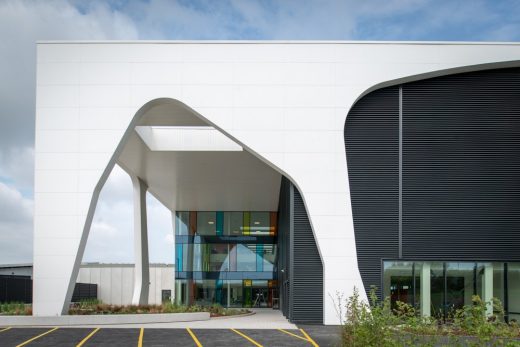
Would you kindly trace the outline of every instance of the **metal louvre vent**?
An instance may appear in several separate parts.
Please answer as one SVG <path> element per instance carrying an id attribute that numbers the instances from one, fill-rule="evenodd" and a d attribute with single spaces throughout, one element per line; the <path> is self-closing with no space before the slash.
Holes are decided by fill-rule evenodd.
<path id="1" fill-rule="evenodd" d="M 372 92 L 357 102 L 350 111 L 345 124 L 345 141 L 354 227 L 357 253 L 358 265 L 367 294 L 373 284 L 380 290 L 381 264 L 381 258 L 398 258 L 398 235 L 399 155 L 399 87 L 391 87 Z"/>
<path id="2" fill-rule="evenodd" d="M 520 260 L 520 68 L 474 72 L 436 78 L 403 85 L 403 256 L 416 259 L 483 259 Z"/>
<path id="3" fill-rule="evenodd" d="M 278 216 L 278 272 L 280 299 L 280 306 L 284 315 L 293 323 L 304 323 L 323 324 L 323 266 L 305 207 L 301 196 L 296 187 L 286 178 L 282 176 Z"/>
<path id="4" fill-rule="evenodd" d="M 292 321 L 299 323 L 323 323 L 323 271 L 322 262 L 317 247 L 303 200 L 298 190 L 294 186 L 294 234 L 293 247 L 294 251 L 293 262 L 293 279 L 291 288 L 293 305 L 292 312 Z"/>

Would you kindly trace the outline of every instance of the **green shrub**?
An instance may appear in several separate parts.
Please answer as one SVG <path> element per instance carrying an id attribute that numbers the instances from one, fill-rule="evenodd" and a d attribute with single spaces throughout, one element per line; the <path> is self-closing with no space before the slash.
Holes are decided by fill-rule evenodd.
<path id="1" fill-rule="evenodd" d="M 446 323 L 436 317 L 422 317 L 412 306 L 402 302 L 396 302 L 392 310 L 389 297 L 378 301 L 375 288 L 371 288 L 370 297 L 371 305 L 360 299 L 358 289 L 354 288 L 353 294 L 345 302 L 342 296 L 337 294 L 338 304 L 338 312 L 342 320 L 342 345 L 362 347 L 428 346 L 520 346 L 520 331 L 517 323 L 507 324 L 504 319 L 504 311 L 499 300 L 495 299 L 487 303 L 483 302 L 477 295 L 472 298 L 472 304 L 450 313 Z M 488 317 L 486 309 L 489 305 L 493 307 L 493 315 Z"/>
<path id="2" fill-rule="evenodd" d="M 32 309 L 30 304 L 26 304 L 21 302 L 10 302 L 8 303 L 0 303 L 0 315 L 31 315 L 32 313 Z"/>

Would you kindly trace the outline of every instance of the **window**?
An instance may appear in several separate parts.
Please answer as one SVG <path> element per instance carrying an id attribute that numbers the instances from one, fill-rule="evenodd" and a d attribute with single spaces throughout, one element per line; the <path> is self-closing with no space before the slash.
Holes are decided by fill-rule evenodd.
<path id="1" fill-rule="evenodd" d="M 175 222 L 176 220 L 175 227 L 176 235 L 188 235 L 189 225 L 189 212 L 177 212 Z"/>
<path id="2" fill-rule="evenodd" d="M 166 290 L 163 289 L 161 292 L 162 302 L 170 302 L 171 300 L 171 291 L 170 289 Z"/>
<path id="3" fill-rule="evenodd" d="M 243 212 L 224 212 L 224 229 L 223 234 L 226 235 L 231 235 L 238 236 L 242 234 L 243 220 Z"/>
<path id="4" fill-rule="evenodd" d="M 197 215 L 197 234 L 202 235 L 216 235 L 216 212 L 198 212 Z"/>
<path id="5" fill-rule="evenodd" d="M 244 245 L 240 243 L 237 247 L 237 271 L 256 271 L 256 245 L 252 244 Z"/>
<path id="6" fill-rule="evenodd" d="M 270 216 L 269 212 L 251 212 L 250 217 L 250 231 L 252 235 L 270 235 Z"/>
<path id="7" fill-rule="evenodd" d="M 471 305 L 473 295 L 477 295 L 486 303 L 495 298 L 501 302 L 506 313 L 506 318 L 520 320 L 520 273 L 520 263 L 484 262 L 439 262 L 383 261 L 383 296 L 390 298 L 393 308 L 398 300 L 412 305 L 424 315 L 430 315 L 438 318 L 451 319 L 455 311 L 466 305 Z M 491 305 L 487 305 L 488 315 L 493 313 Z"/>

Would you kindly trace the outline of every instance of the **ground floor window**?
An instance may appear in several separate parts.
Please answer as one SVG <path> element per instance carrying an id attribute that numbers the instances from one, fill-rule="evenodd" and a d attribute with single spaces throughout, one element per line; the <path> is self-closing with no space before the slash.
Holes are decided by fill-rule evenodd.
<path id="1" fill-rule="evenodd" d="M 458 309 L 470 304 L 473 295 L 478 295 L 487 302 L 494 298 L 498 298 L 504 307 L 507 320 L 520 320 L 520 263 L 488 262 L 449 262 L 392 260 L 383 262 L 383 278 L 382 285 L 384 298 L 389 298 L 393 308 L 399 300 L 413 306 L 425 316 L 433 316 L 445 319 Z M 493 309 L 489 305 L 487 313 L 492 314 Z"/>
<path id="2" fill-rule="evenodd" d="M 188 305 L 206 305 L 219 304 L 225 307 L 272 307 L 273 298 L 278 298 L 277 287 L 277 243 L 276 212 L 260 212 L 254 211 L 224 212 L 190 211 L 176 213 L 176 228 L 175 245 L 176 271 L 175 275 L 176 289 L 175 300 L 177 304 Z"/>

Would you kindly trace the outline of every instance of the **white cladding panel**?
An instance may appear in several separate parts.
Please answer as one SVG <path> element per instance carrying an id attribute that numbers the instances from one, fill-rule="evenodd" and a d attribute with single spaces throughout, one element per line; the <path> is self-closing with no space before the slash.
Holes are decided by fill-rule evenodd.
<path id="1" fill-rule="evenodd" d="M 77 282 L 84 283 L 98 284 L 98 299 L 107 304 L 122 305 L 128 305 L 132 304 L 132 300 L 134 277 L 134 265 L 105 264 L 97 266 L 92 264 L 90 265 L 83 265 L 80 269 L 78 276 Z M 150 281 L 149 304 L 162 304 L 162 290 L 171 290 L 172 297 L 174 294 L 174 267 L 171 265 L 156 265 L 152 264 L 150 267 Z"/>
<path id="2" fill-rule="evenodd" d="M 354 287 L 363 288 L 357 266 L 343 134 L 346 115 L 355 101 L 370 88 L 394 79 L 409 80 L 413 75 L 460 68 L 470 65 L 520 60 L 520 44 L 392 43 L 312 42 L 260 43 L 157 42 L 151 43 L 38 43 L 37 79 L 35 201 L 35 272 L 34 315 L 60 315 L 73 267 L 74 257 L 61 251 L 62 246 L 77 251 L 94 188 L 122 136 L 138 109 L 150 100 L 166 96 L 184 103 L 290 178 L 299 188 L 304 199 L 324 263 L 324 282 L 325 324 L 338 323 L 334 305 L 329 295 L 339 291 L 349 295 Z M 52 230 L 66 225 L 66 230 Z"/>

